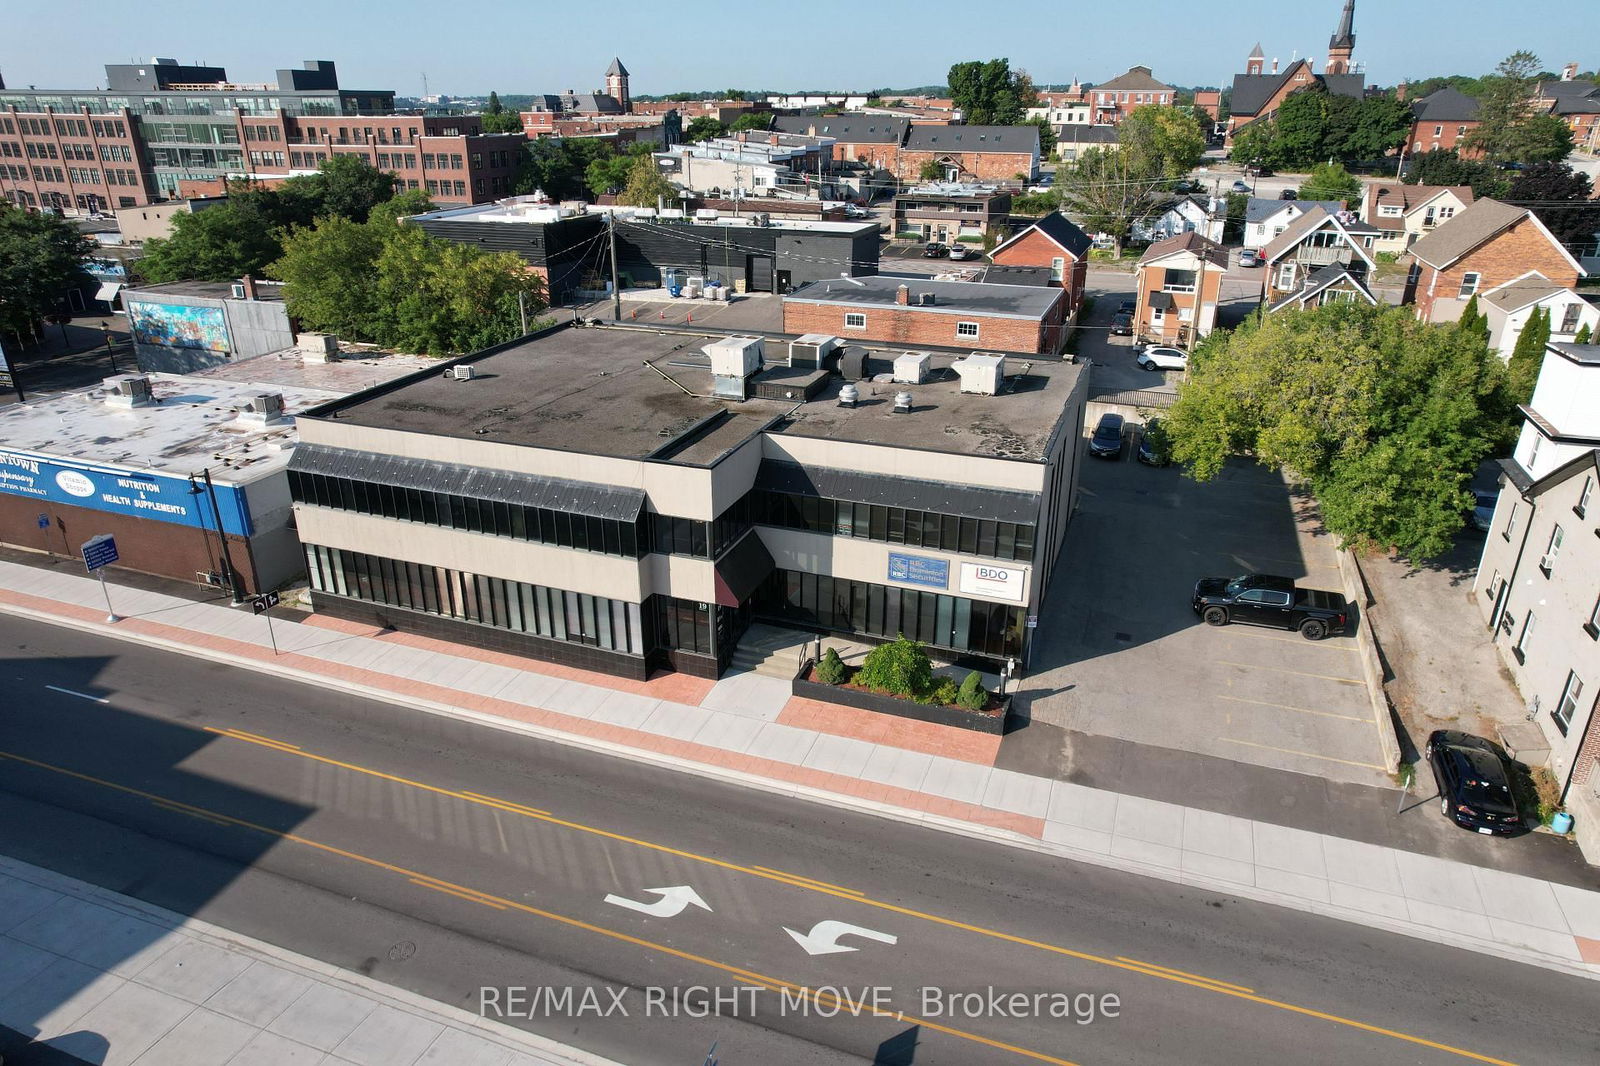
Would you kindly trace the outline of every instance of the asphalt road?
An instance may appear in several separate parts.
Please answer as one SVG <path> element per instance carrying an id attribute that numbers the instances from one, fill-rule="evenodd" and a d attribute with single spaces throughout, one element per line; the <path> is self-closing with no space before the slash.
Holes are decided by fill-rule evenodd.
<path id="1" fill-rule="evenodd" d="M 668 772 L 24 620 L 0 617 L 0 851 L 472 1010 L 486 987 L 530 1017 L 516 1023 L 627 1063 L 699 1065 L 715 1041 L 720 1063 L 1084 1064 L 1576 1062 L 1600 1058 L 1591 982 L 1295 912 Z M 691 1018 L 673 1003 L 708 1004 L 698 986 L 721 990 L 722 1011 Z M 550 1009 L 543 986 L 574 989 L 571 1009 Z M 923 988 L 946 1006 L 934 1015 Z"/>

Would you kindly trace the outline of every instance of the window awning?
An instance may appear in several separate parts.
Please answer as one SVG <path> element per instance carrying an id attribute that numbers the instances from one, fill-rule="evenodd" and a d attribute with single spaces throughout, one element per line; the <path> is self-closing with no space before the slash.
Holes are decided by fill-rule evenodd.
<path id="1" fill-rule="evenodd" d="M 715 561 L 715 600 L 720 606 L 737 607 L 746 602 L 775 568 L 775 562 L 755 530 L 749 530 L 745 536 Z"/>
<path id="2" fill-rule="evenodd" d="M 1170 293 L 1162 292 L 1155 292 L 1150 294 L 1149 301 L 1149 305 L 1152 309 L 1163 310 L 1163 311 L 1172 309 L 1175 305 L 1174 300 Z"/>
<path id="3" fill-rule="evenodd" d="M 289 465 L 290 470 L 428 491 L 449 493 L 626 522 L 635 522 L 646 498 L 642 490 L 513 472 L 302 443 L 296 447 Z"/>
<path id="4" fill-rule="evenodd" d="M 805 467 L 777 460 L 763 459 L 754 486 L 764 490 L 928 511 L 965 517 L 1032 524 L 1038 523 L 1040 497 L 1034 493 L 987 488 L 965 484 L 883 476 L 829 468 Z"/>
<path id="5" fill-rule="evenodd" d="M 111 282 L 102 282 L 99 286 L 95 298 L 98 301 L 111 301 L 115 299 L 123 286 L 121 283 Z"/>

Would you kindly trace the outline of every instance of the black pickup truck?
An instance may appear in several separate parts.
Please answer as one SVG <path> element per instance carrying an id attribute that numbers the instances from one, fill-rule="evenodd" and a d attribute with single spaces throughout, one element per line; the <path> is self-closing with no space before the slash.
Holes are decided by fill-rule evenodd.
<path id="1" fill-rule="evenodd" d="M 1209 625 L 1220 626 L 1237 621 L 1299 631 L 1307 640 L 1321 640 L 1330 633 L 1343 631 L 1347 622 L 1347 608 L 1341 595 L 1318 590 L 1297 588 L 1291 578 L 1270 575 L 1249 574 L 1231 578 L 1205 578 L 1196 583 L 1191 607 Z"/>

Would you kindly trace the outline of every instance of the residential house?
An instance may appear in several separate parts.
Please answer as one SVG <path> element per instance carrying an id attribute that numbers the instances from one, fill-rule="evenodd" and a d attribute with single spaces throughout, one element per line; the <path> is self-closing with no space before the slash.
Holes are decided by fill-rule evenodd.
<path id="1" fill-rule="evenodd" d="M 1521 333 L 1534 310 L 1542 310 L 1550 316 L 1550 342 L 1573 342 L 1583 326 L 1588 325 L 1591 336 L 1600 336 L 1600 308 L 1571 289 L 1551 282 L 1536 272 L 1530 272 L 1514 280 L 1481 292 L 1478 310 L 1486 316 L 1489 333 L 1489 345 L 1503 360 L 1509 361 Z"/>
<path id="2" fill-rule="evenodd" d="M 1458 149 L 1461 141 L 1478 126 L 1478 101 L 1453 88 L 1445 87 L 1412 102 L 1413 122 L 1410 137 L 1410 152 L 1415 153 L 1443 149 Z"/>
<path id="3" fill-rule="evenodd" d="M 836 336 L 847 343 L 872 342 L 1027 355 L 1058 355 L 1064 340 L 1066 297 L 1063 290 L 1051 287 L 875 276 L 810 282 L 783 298 L 783 331 L 799 335 L 812 333 Z"/>
<path id="4" fill-rule="evenodd" d="M 1474 200 L 1474 194 L 1469 186 L 1423 186 L 1389 182 L 1366 184 L 1360 210 L 1361 218 L 1381 231 L 1374 245 L 1377 252 L 1397 254 L 1404 251 L 1415 241 L 1462 210 Z"/>
<path id="5" fill-rule="evenodd" d="M 1207 336 L 1215 326 L 1221 283 L 1229 265 L 1226 248 L 1192 230 L 1161 240 L 1147 248 L 1137 265 L 1137 290 L 1134 329 L 1139 338 L 1155 343 L 1189 348 L 1196 339 Z"/>
<path id="6" fill-rule="evenodd" d="M 1593 82 L 1576 79 L 1577 63 L 1569 63 L 1564 67 L 1561 79 L 1541 81 L 1536 88 L 1533 102 L 1536 109 L 1561 118 L 1572 130 L 1574 146 L 1593 151 L 1600 147 L 1600 86 Z"/>
<path id="7" fill-rule="evenodd" d="M 949 126 L 911 126 L 901 147 L 896 165 L 890 168 L 901 182 L 919 181 L 925 164 L 936 163 L 942 169 L 944 181 L 991 182 L 1032 181 L 1038 177 L 1040 157 L 1039 129 L 1028 124 L 1016 126 L 953 125 Z"/>
<path id="8" fill-rule="evenodd" d="M 1320 85 L 1332 95 L 1361 99 L 1365 93 L 1365 75 L 1353 71 L 1352 58 L 1355 39 L 1353 28 L 1353 0 L 1347 0 L 1340 24 L 1331 38 L 1324 73 L 1316 74 L 1311 58 L 1293 60 L 1280 73 L 1278 59 L 1272 60 L 1270 73 L 1266 69 L 1266 60 L 1258 42 L 1247 59 L 1245 73 L 1234 77 L 1230 99 L 1227 138 L 1230 143 L 1239 129 L 1248 123 L 1273 117 L 1286 98 L 1295 91 Z"/>
<path id="9" fill-rule="evenodd" d="M 1376 264 L 1373 249 L 1377 231 L 1348 212 L 1330 212 L 1318 205 L 1301 216 L 1262 250 L 1262 300 L 1270 307 L 1281 302 L 1284 298 L 1304 291 L 1309 276 L 1329 266 L 1338 265 L 1363 284 Z"/>
<path id="10" fill-rule="evenodd" d="M 1539 732 L 1515 744 L 1517 758 L 1531 766 L 1547 765 L 1556 778 L 1560 800 L 1573 815 L 1578 843 L 1589 862 L 1600 862 L 1600 727 L 1596 720 L 1596 692 L 1600 690 L 1600 505 L 1600 346 L 1554 343 L 1548 346 L 1531 403 L 1522 408 L 1527 419 L 1512 457 L 1502 460 L 1499 497 L 1477 572 L 1474 597 L 1491 637 Z"/>
<path id="11" fill-rule="evenodd" d="M 1024 117 L 1030 121 L 1042 119 L 1052 126 L 1073 125 L 1087 125 L 1091 123 L 1091 106 L 1083 89 L 1075 80 L 1071 89 L 1065 92 L 1039 94 L 1037 106 L 1025 110 Z"/>
<path id="12" fill-rule="evenodd" d="M 1500 285 L 1534 271 L 1556 284 L 1573 290 L 1585 272 L 1573 256 L 1530 210 L 1482 197 L 1414 243 L 1409 250 L 1412 261 L 1405 299 L 1416 304 L 1418 318 L 1424 321 L 1457 322 L 1468 300 L 1475 294 Z"/>
<path id="13" fill-rule="evenodd" d="M 1150 66 L 1133 66 L 1123 74 L 1083 91 L 1091 110 L 1093 124 L 1114 124 L 1129 116 L 1137 107 L 1150 105 L 1171 106 L 1176 98 L 1176 89 L 1154 78 Z"/>
<path id="14" fill-rule="evenodd" d="M 1060 160 L 1068 162 L 1075 161 L 1089 148 L 1098 148 L 1112 150 L 1120 148 L 1117 127 L 1109 125 L 1092 125 L 1070 124 L 1055 127 L 1057 138 L 1056 153 Z"/>
<path id="15" fill-rule="evenodd" d="M 1134 222 L 1131 228 L 1131 239 L 1140 242 L 1153 242 L 1187 232 L 1195 232 L 1214 242 L 1222 242 L 1226 216 L 1225 201 L 1201 196 L 1186 196 L 1174 200 L 1157 214 Z"/>
<path id="16" fill-rule="evenodd" d="M 1068 299 L 1063 316 L 1069 322 L 1074 320 L 1082 304 L 1086 287 L 1087 263 L 1093 239 L 1063 214 L 1054 212 L 1041 218 L 994 248 L 989 254 L 990 261 L 998 267 L 1047 267 L 1052 284 L 1064 290 Z"/>
<path id="17" fill-rule="evenodd" d="M 1314 209 L 1320 208 L 1330 214 L 1341 211 L 1344 205 L 1337 201 L 1289 201 L 1252 197 L 1246 203 L 1243 237 L 1243 247 L 1258 249 L 1264 248 L 1285 231 L 1298 219 Z"/>
<path id="18" fill-rule="evenodd" d="M 1285 310 L 1309 309 L 1335 302 L 1365 302 L 1373 307 L 1379 302 L 1361 277 L 1347 265 L 1335 263 L 1312 270 L 1304 276 L 1300 288 L 1281 297 L 1267 308 L 1270 314 Z"/>
<path id="19" fill-rule="evenodd" d="M 1005 226 L 1010 218 L 1012 194 L 993 185 L 974 185 L 955 183 L 933 183 L 913 188 L 896 196 L 893 203 L 893 234 L 922 240 L 942 242 L 961 241 L 981 243 L 986 235 Z"/>

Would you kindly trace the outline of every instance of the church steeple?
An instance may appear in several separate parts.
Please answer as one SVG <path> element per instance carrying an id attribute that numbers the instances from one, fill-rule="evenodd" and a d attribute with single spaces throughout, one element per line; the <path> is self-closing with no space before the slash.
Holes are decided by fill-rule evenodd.
<path id="1" fill-rule="evenodd" d="M 1330 39 L 1327 61 L 1325 65 L 1325 74 L 1349 74 L 1351 66 L 1351 59 L 1355 43 L 1355 36 L 1353 28 L 1353 18 L 1354 0 L 1346 0 L 1338 29 Z"/>

